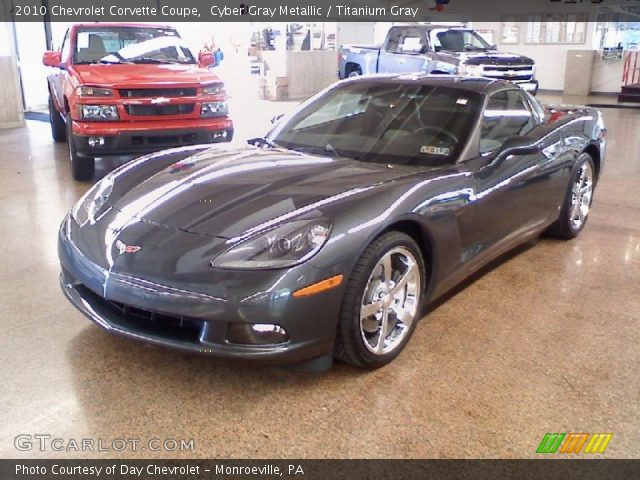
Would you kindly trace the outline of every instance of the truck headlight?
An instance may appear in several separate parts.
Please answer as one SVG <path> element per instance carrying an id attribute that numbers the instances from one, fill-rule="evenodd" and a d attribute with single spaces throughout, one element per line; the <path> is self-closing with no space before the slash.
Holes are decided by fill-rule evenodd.
<path id="1" fill-rule="evenodd" d="M 116 105 L 82 105 L 82 118 L 86 120 L 107 121 L 115 121 L 119 120 L 119 117 Z"/>
<path id="2" fill-rule="evenodd" d="M 234 269 L 264 269 L 287 268 L 304 262 L 311 258 L 321 249 L 328 239 L 330 231 L 330 223 L 325 220 L 301 220 L 290 222 L 258 235 L 229 249 L 211 261 L 211 267 Z"/>
<path id="3" fill-rule="evenodd" d="M 484 74 L 484 69 L 482 65 L 468 65 L 462 64 L 459 68 L 459 74 L 464 76 L 473 77 L 482 77 Z"/>
<path id="4" fill-rule="evenodd" d="M 202 87 L 202 94 L 205 95 L 220 95 L 225 93 L 224 87 L 224 83 L 219 83 L 217 84 L 210 85 Z"/>
<path id="5" fill-rule="evenodd" d="M 81 86 L 76 89 L 77 95 L 81 97 L 113 97 L 113 90 L 108 88 L 104 88 L 85 86 Z"/>
<path id="6" fill-rule="evenodd" d="M 88 222 L 92 224 L 104 213 L 107 201 L 112 192 L 114 183 L 112 174 L 107 176 L 90 188 L 74 206 L 71 211 L 71 216 L 78 225 L 82 226 Z"/>
<path id="7" fill-rule="evenodd" d="M 228 107 L 226 102 L 208 102 L 202 104 L 201 109 L 201 117 L 215 117 L 226 116 L 228 113 Z"/>

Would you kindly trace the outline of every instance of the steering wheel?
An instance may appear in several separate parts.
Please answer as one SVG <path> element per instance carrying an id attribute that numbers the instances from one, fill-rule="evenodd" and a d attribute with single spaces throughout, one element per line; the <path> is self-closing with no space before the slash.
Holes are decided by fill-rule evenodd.
<path id="1" fill-rule="evenodd" d="M 432 133 L 435 137 L 444 136 L 452 140 L 454 144 L 458 144 L 459 140 L 457 136 L 448 130 L 433 126 L 425 126 L 421 127 L 414 131 L 414 134 L 418 134 L 423 132 L 427 132 Z"/>

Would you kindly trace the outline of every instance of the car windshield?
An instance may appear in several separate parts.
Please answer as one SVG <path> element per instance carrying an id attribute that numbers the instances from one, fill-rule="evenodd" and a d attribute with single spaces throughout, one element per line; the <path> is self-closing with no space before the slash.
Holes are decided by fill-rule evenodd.
<path id="1" fill-rule="evenodd" d="M 170 63 L 191 64 L 196 62 L 189 49 L 180 38 L 175 30 L 163 28 L 107 27 L 96 27 L 78 29 L 73 60 L 75 64 L 84 64 L 99 63 L 108 64 L 131 63 Z"/>
<path id="2" fill-rule="evenodd" d="M 442 50 L 455 52 L 472 51 L 483 51 L 491 49 L 493 47 L 487 42 L 476 32 L 472 30 L 434 30 L 430 35 L 436 51 Z"/>
<path id="3" fill-rule="evenodd" d="M 453 87 L 362 80 L 339 85 L 307 103 L 287 121 L 276 127 L 267 140 L 273 145 L 314 154 L 350 157 L 361 161 L 416 166 L 425 166 L 455 162 L 468 138 L 481 108 L 481 94 Z"/>

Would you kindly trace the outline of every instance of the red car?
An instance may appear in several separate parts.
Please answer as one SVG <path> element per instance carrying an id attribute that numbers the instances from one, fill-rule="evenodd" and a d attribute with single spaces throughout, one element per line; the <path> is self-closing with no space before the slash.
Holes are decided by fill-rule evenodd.
<path id="1" fill-rule="evenodd" d="M 45 52 L 42 63 L 56 70 L 48 77 L 50 121 L 53 139 L 57 141 L 68 141 L 73 177 L 77 180 L 88 180 L 94 176 L 94 157 L 152 152 L 166 148 L 186 145 L 230 141 L 233 135 L 233 123 L 229 117 L 224 86 L 217 76 L 206 68 L 214 63 L 213 53 L 200 53 L 197 60 L 172 27 L 140 24 L 92 24 L 76 24 L 67 31 L 60 50 Z"/>

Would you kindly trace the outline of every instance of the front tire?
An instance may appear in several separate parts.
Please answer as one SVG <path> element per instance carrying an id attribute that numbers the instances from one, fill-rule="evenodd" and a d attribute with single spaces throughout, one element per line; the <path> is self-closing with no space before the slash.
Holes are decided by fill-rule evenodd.
<path id="1" fill-rule="evenodd" d="M 398 356 L 410 339 L 420 315 L 424 296 L 425 271 L 423 258 L 420 250 L 415 241 L 407 235 L 399 232 L 389 232 L 376 239 L 365 251 L 357 262 L 346 287 L 342 303 L 334 354 L 340 360 L 362 368 L 375 369 L 386 365 Z"/>
<path id="2" fill-rule="evenodd" d="M 95 159 L 91 157 L 82 157 L 78 155 L 72 130 L 72 120 L 68 116 L 66 124 L 66 129 L 72 173 L 74 180 L 81 181 L 87 181 L 93 178 L 95 171 Z"/>
<path id="3" fill-rule="evenodd" d="M 552 235 L 562 239 L 572 239 L 578 236 L 586 224 L 592 203 L 595 184 L 595 171 L 593 159 L 589 154 L 585 152 L 579 158 L 572 172 L 569 186 L 560 213 L 558 220 L 549 228 L 548 232 Z"/>
<path id="4" fill-rule="evenodd" d="M 52 137 L 55 142 L 64 142 L 67 138 L 66 127 L 66 123 L 60 114 L 55 107 L 52 96 L 50 94 L 49 99 L 49 117 Z"/>

